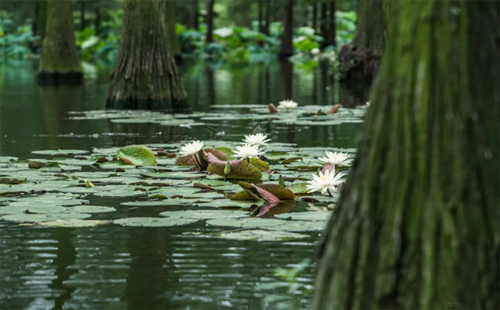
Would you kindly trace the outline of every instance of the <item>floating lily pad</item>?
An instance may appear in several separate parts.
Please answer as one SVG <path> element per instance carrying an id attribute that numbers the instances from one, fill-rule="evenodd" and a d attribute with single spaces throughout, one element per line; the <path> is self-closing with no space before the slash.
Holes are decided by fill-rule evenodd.
<path id="1" fill-rule="evenodd" d="M 303 234 L 294 233 L 282 231 L 255 230 L 254 230 L 247 230 L 243 231 L 235 232 L 230 231 L 217 234 L 215 236 L 219 238 L 235 240 L 261 241 L 282 241 L 298 239 L 310 237 L 309 235 Z"/>
<path id="2" fill-rule="evenodd" d="M 227 227 L 250 228 L 268 228 L 277 226 L 281 226 L 286 222 L 281 220 L 268 219 L 254 218 L 246 218 L 242 219 L 216 219 L 207 221 L 207 224 L 217 226 Z"/>
<path id="3" fill-rule="evenodd" d="M 216 199 L 209 202 L 201 203 L 196 203 L 197 206 L 201 207 L 222 208 L 249 208 L 252 206 L 259 206 L 263 204 L 265 202 L 261 201 L 246 201 L 240 200 L 238 201 L 226 199 Z"/>
<path id="4" fill-rule="evenodd" d="M 308 194 L 309 190 L 307 189 L 308 183 L 302 182 L 296 182 L 298 183 L 293 183 L 285 188 L 291 191 L 295 194 L 300 195 L 304 194 Z"/>
<path id="5" fill-rule="evenodd" d="M 86 154 L 89 152 L 87 150 L 69 149 L 60 149 L 56 150 L 42 150 L 32 151 L 33 154 L 42 155 L 81 155 Z"/>
<path id="6" fill-rule="evenodd" d="M 173 199 L 155 200 L 157 201 L 152 200 L 140 201 L 126 202 L 122 202 L 121 205 L 128 206 L 138 206 L 136 207 L 145 206 L 143 207 L 152 206 L 171 206 L 184 205 L 195 204 L 200 200 L 194 199 L 183 199 L 179 198 L 181 199 Z"/>
<path id="7" fill-rule="evenodd" d="M 99 206 L 85 205 L 80 205 L 82 206 L 67 207 L 66 210 L 69 211 L 81 213 L 103 213 L 112 212 L 116 211 L 116 209 L 112 207 Z"/>
<path id="8" fill-rule="evenodd" d="M 256 167 L 250 164 L 243 160 L 229 160 L 230 168 L 230 172 L 226 175 L 230 179 L 261 179 L 262 175 L 261 171 Z M 224 170 L 226 166 L 227 161 L 223 161 L 216 158 L 213 154 L 209 153 L 207 157 L 207 161 L 209 162 L 208 171 L 221 176 L 225 176 Z"/>
<path id="9" fill-rule="evenodd" d="M 154 166 L 157 164 L 156 159 L 152 150 L 145 146 L 139 145 L 132 145 L 120 149 L 117 153 L 117 157 L 124 161 L 126 163 L 131 164 L 137 166 Z"/>
<path id="10" fill-rule="evenodd" d="M 129 218 L 126 218 L 115 220 L 112 222 L 123 226 L 129 226 L 150 227 L 168 227 L 185 225 L 197 222 L 199 219 L 183 218 L 165 218 L 143 217 L 133 217 Z"/>
<path id="11" fill-rule="evenodd" d="M 248 213 L 240 211 L 234 211 L 228 210 L 224 211 L 212 210 L 186 210 L 182 211 L 167 211 L 159 213 L 161 216 L 170 217 L 184 218 L 197 219 L 221 219 L 238 218 L 249 217 Z"/>
<path id="12" fill-rule="evenodd" d="M 60 219 L 84 219 L 92 216 L 90 214 L 71 212 L 58 212 L 56 213 L 47 213 L 33 214 L 21 213 L 11 214 L 0 217 L 2 219 L 7 221 L 20 222 L 43 222 L 52 221 Z"/>
<path id="13" fill-rule="evenodd" d="M 276 218 L 286 219 L 291 218 L 292 220 L 309 221 L 327 221 L 330 219 L 332 212 L 294 212 L 292 213 L 291 213 L 275 215 Z"/>
<path id="14" fill-rule="evenodd" d="M 111 221 L 105 220 L 92 220 L 72 219 L 59 219 L 59 220 L 44 222 L 40 222 L 35 225 L 49 227 L 90 227 L 104 225 L 111 223 Z"/>

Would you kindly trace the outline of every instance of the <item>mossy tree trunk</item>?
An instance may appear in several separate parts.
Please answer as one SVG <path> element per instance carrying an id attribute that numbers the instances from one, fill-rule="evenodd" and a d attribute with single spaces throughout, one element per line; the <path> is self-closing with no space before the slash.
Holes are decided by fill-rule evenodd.
<path id="1" fill-rule="evenodd" d="M 47 14 L 45 32 L 38 76 L 39 83 L 44 84 L 63 84 L 68 83 L 77 84 L 82 82 L 83 76 L 76 44 L 73 20 L 73 1 L 47 0 Z"/>
<path id="2" fill-rule="evenodd" d="M 281 42 L 279 56 L 280 60 L 285 60 L 289 57 L 293 55 L 293 14 L 294 0 L 286 0 L 285 12 L 283 26 L 284 27 L 283 32 L 281 39 Z"/>
<path id="3" fill-rule="evenodd" d="M 378 78 L 371 97 L 372 103 L 359 139 L 358 150 L 352 169 L 325 233 L 320 252 L 312 309 L 500 309 L 500 233 L 499 189 L 500 175 L 500 121 L 500 48 L 497 43 L 499 14 L 493 1 L 425 1 L 401 0 L 391 2 L 387 43 Z"/>
<path id="4" fill-rule="evenodd" d="M 167 32 L 163 21 L 161 0 L 150 0 L 146 1 L 136 0 L 124 0 L 124 17 L 121 41 L 117 58 L 111 76 L 106 108 L 115 109 L 144 109 L 170 111 L 186 110 L 186 93 L 179 73 L 170 49 Z"/>
<path id="5" fill-rule="evenodd" d="M 347 45 L 342 46 L 339 52 L 339 69 L 341 73 L 341 80 L 348 84 L 371 84 L 372 81 L 378 69 L 384 48 L 385 43 L 386 25 L 384 10 L 384 5 L 395 1 L 385 0 L 376 1 L 368 0 L 359 0 L 358 17 L 355 37 L 352 43 Z"/>
<path id="6" fill-rule="evenodd" d="M 164 1 L 165 11 L 164 18 L 165 16 L 165 24 L 167 29 L 169 41 L 172 53 L 177 63 L 182 63 L 182 58 L 179 40 L 176 31 L 176 19 L 175 8 L 176 4 L 175 1 L 168 0 Z"/>
<path id="7" fill-rule="evenodd" d="M 34 52 L 38 52 L 43 43 L 43 40 L 45 36 L 46 25 L 47 15 L 47 0 L 40 0 L 35 3 L 35 12 L 33 21 L 32 26 L 32 33 L 40 38 L 30 44 L 30 49 Z"/>
<path id="8" fill-rule="evenodd" d="M 200 29 L 199 28 L 199 0 L 194 0 L 193 6 L 194 6 L 193 10 L 194 16 L 194 23 L 193 25 L 196 30 Z"/>
<path id="9" fill-rule="evenodd" d="M 214 1 L 216 0 L 208 0 L 207 3 L 206 12 L 207 10 L 206 18 L 207 30 L 206 39 L 206 43 L 212 43 L 213 41 L 213 30 L 214 26 L 213 19 L 213 11 Z"/>

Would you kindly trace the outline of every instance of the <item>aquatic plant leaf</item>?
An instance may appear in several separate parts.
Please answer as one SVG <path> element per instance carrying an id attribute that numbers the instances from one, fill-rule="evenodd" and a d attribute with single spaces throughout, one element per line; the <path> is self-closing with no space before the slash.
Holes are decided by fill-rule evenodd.
<path id="1" fill-rule="evenodd" d="M 124 226 L 128 226 L 151 227 L 169 227 L 185 225 L 193 223 L 199 221 L 198 219 L 184 218 L 168 218 L 164 217 L 160 218 L 150 217 L 133 217 L 129 218 L 125 218 L 116 220 L 113 220 L 113 223 Z"/>
<path id="2" fill-rule="evenodd" d="M 269 183 L 258 183 L 260 184 L 255 184 L 254 186 L 265 190 L 280 199 L 293 199 L 295 198 L 295 194 L 290 190 L 284 187 L 277 184 Z"/>
<path id="3" fill-rule="evenodd" d="M 70 212 L 87 213 L 103 213 L 112 212 L 116 211 L 116 209 L 112 207 L 100 206 L 84 205 L 79 206 L 67 207 L 66 206 L 66 211 Z"/>
<path id="4" fill-rule="evenodd" d="M 302 221 L 327 221 L 331 218 L 332 212 L 326 212 L 312 211 L 310 212 L 295 212 L 288 214 L 280 214 L 275 216 L 276 218 L 287 219 Z"/>
<path id="5" fill-rule="evenodd" d="M 269 164 L 262 160 L 258 158 L 250 158 L 250 164 L 258 168 L 262 171 L 269 171 L 270 167 Z"/>
<path id="6" fill-rule="evenodd" d="M 231 200 L 258 200 L 262 199 L 259 197 L 259 195 L 252 193 L 250 190 L 244 189 L 243 190 L 235 194 L 231 197 Z"/>
<path id="7" fill-rule="evenodd" d="M 190 165 L 197 166 L 198 164 L 194 155 L 186 155 L 177 158 L 175 163 L 178 165 Z"/>
<path id="8" fill-rule="evenodd" d="M 126 163 L 137 166 L 153 166 L 157 165 L 156 159 L 152 150 L 145 146 L 139 145 L 131 145 L 121 148 L 117 153 L 117 157 Z"/>
<path id="9" fill-rule="evenodd" d="M 308 183 L 302 182 L 296 182 L 298 183 L 293 183 L 290 185 L 286 187 L 286 188 L 294 193 L 294 194 L 299 195 L 308 194 L 308 191 L 310 190 L 307 189 Z"/>
<path id="10" fill-rule="evenodd" d="M 2 219 L 7 221 L 20 222 L 41 222 L 52 221 L 60 219 L 84 219 L 92 216 L 91 214 L 71 212 L 56 212 L 52 213 L 43 213 L 35 214 L 19 213 L 11 214 L 0 217 Z"/>
<path id="11" fill-rule="evenodd" d="M 31 153 L 39 155 L 83 155 L 89 153 L 87 150 L 69 149 L 59 149 L 57 150 L 40 150 L 32 151 Z"/>
<path id="12" fill-rule="evenodd" d="M 40 222 L 36 223 L 37 226 L 50 227 L 91 227 L 109 224 L 112 222 L 108 220 L 92 220 L 72 219 L 61 219 L 57 220 L 44 222 Z"/>
<path id="13" fill-rule="evenodd" d="M 245 161 L 239 160 L 233 160 L 229 161 L 231 166 L 231 171 L 227 178 L 232 179 L 261 179 L 262 175 L 261 171 L 256 167 L 250 164 Z M 223 177 L 225 176 L 224 169 L 226 165 L 226 161 L 220 160 L 212 154 L 210 152 L 207 156 L 207 161 L 209 162 L 208 171 Z"/>
<path id="14" fill-rule="evenodd" d="M 220 157 L 216 156 L 217 157 L 222 160 L 229 160 L 236 159 L 233 156 L 234 154 L 230 148 L 223 146 L 222 147 L 218 147 L 215 149 L 225 154 L 226 155 L 226 159 L 221 159 Z"/>
<path id="15" fill-rule="evenodd" d="M 221 219 L 238 218 L 249 217 L 249 214 L 247 212 L 226 210 L 227 211 L 211 210 L 184 210 L 182 211 L 167 211 L 159 213 L 161 216 L 170 217 L 186 218 L 197 219 Z"/>
<path id="16" fill-rule="evenodd" d="M 261 198 L 267 202 L 280 202 L 280 199 L 276 196 L 268 191 L 258 186 L 254 186 L 255 189 L 258 193 Z"/>
<path id="17" fill-rule="evenodd" d="M 214 199 L 213 201 L 200 203 L 194 203 L 199 207 L 224 208 L 249 208 L 253 206 L 258 206 L 264 203 L 263 201 L 243 201 L 239 200 L 237 201 L 225 199 Z"/>
<path id="18" fill-rule="evenodd" d="M 177 198 L 175 199 L 154 200 L 134 201 L 128 202 L 124 202 L 120 203 L 121 205 L 128 206 L 138 206 L 138 207 L 142 206 L 146 207 L 147 206 L 177 206 L 195 204 L 200 201 L 203 202 L 208 202 L 208 200 L 196 199 L 189 199 Z"/>
<path id="19" fill-rule="evenodd" d="M 206 223 L 210 225 L 217 226 L 227 227 L 250 228 L 265 228 L 267 229 L 271 227 L 278 227 L 284 225 L 287 221 L 271 219 L 251 218 L 240 218 L 238 219 L 220 219 L 208 220 Z"/>
<path id="20" fill-rule="evenodd" d="M 234 231 L 222 232 L 214 236 L 216 237 L 226 239 L 236 240 L 255 241 L 284 241 L 304 238 L 311 237 L 306 234 L 301 234 L 282 231 L 255 230 L 246 230 L 244 231 L 232 232 Z M 290 284 L 286 284 L 287 286 Z"/>

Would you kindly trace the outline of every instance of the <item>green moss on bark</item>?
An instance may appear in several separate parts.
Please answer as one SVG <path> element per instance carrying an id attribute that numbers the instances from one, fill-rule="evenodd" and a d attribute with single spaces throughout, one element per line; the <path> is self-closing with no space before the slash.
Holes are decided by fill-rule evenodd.
<path id="1" fill-rule="evenodd" d="M 59 83 L 81 83 L 83 76 L 78 54 L 74 32 L 73 17 L 73 5 L 72 1 L 47 0 L 47 13 L 45 33 L 38 77 L 40 83 L 58 84 Z"/>
<path id="2" fill-rule="evenodd" d="M 116 62 L 110 80 L 110 86 L 108 94 L 107 108 L 118 109 L 145 109 L 175 111 L 188 109 L 186 102 L 186 93 L 177 67 L 171 53 L 163 17 L 162 6 L 159 0 L 144 1 L 138 0 L 126 0 L 124 4 L 124 23 L 122 31 L 122 38 Z"/>
<path id="3" fill-rule="evenodd" d="M 372 103 L 360 138 L 358 152 L 350 175 L 328 226 L 321 248 L 312 309 L 500 309 L 500 233 L 499 189 L 500 109 L 500 48 L 497 42 L 499 13 L 492 1 L 423 1 L 401 0 L 391 2 L 388 39 L 378 79 L 372 94 Z"/>

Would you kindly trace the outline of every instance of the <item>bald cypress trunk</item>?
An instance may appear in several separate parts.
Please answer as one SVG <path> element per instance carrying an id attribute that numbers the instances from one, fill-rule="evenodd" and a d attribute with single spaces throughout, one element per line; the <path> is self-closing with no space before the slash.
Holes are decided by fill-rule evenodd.
<path id="1" fill-rule="evenodd" d="M 179 73 L 170 49 L 167 32 L 162 21 L 162 13 L 160 0 L 143 1 L 139 0 L 124 0 L 124 18 L 121 41 L 119 51 L 111 76 L 107 103 L 106 107 L 114 109 L 146 109 L 172 111 L 187 109 L 186 102 L 186 93 Z"/>
<path id="2" fill-rule="evenodd" d="M 342 81 L 349 84 L 370 84 L 372 81 L 378 69 L 384 48 L 385 40 L 386 26 L 384 10 L 384 6 L 396 1 L 386 0 L 375 1 L 369 0 L 359 0 L 359 6 L 356 33 L 352 43 L 342 47 L 339 52 L 339 67 Z"/>
<path id="3" fill-rule="evenodd" d="M 212 43 L 213 41 L 213 27 L 214 29 L 213 20 L 213 9 L 214 1 L 216 0 L 208 0 L 207 3 L 207 7 L 206 12 L 207 10 L 206 20 L 207 26 L 206 43 Z"/>
<path id="4" fill-rule="evenodd" d="M 176 31 L 176 20 L 175 15 L 176 17 L 175 8 L 176 4 L 174 0 L 164 1 L 165 10 L 164 18 L 165 16 L 165 24 L 167 29 L 169 41 L 171 49 L 173 56 L 177 63 L 182 63 L 182 58 L 179 40 Z"/>
<path id="5" fill-rule="evenodd" d="M 285 8 L 285 15 L 283 25 L 284 28 L 282 37 L 281 38 L 281 42 L 279 56 L 280 60 L 285 60 L 289 57 L 293 55 L 293 7 L 294 5 L 293 0 L 287 0 Z"/>
<path id="6" fill-rule="evenodd" d="M 66 83 L 77 84 L 82 82 L 83 76 L 78 54 L 74 32 L 73 15 L 73 1 L 68 1 L 48 0 L 46 4 L 47 8 L 47 14 L 43 44 L 38 77 L 39 84 L 64 84 Z"/>
<path id="7" fill-rule="evenodd" d="M 499 185 L 500 177 L 499 139 L 500 127 L 500 48 L 497 43 L 499 14 L 493 1 L 425 1 L 402 0 L 391 2 L 387 44 L 379 75 L 371 97 L 372 102 L 359 140 L 357 156 L 324 236 L 321 248 L 312 309 L 500 309 L 500 233 Z"/>

